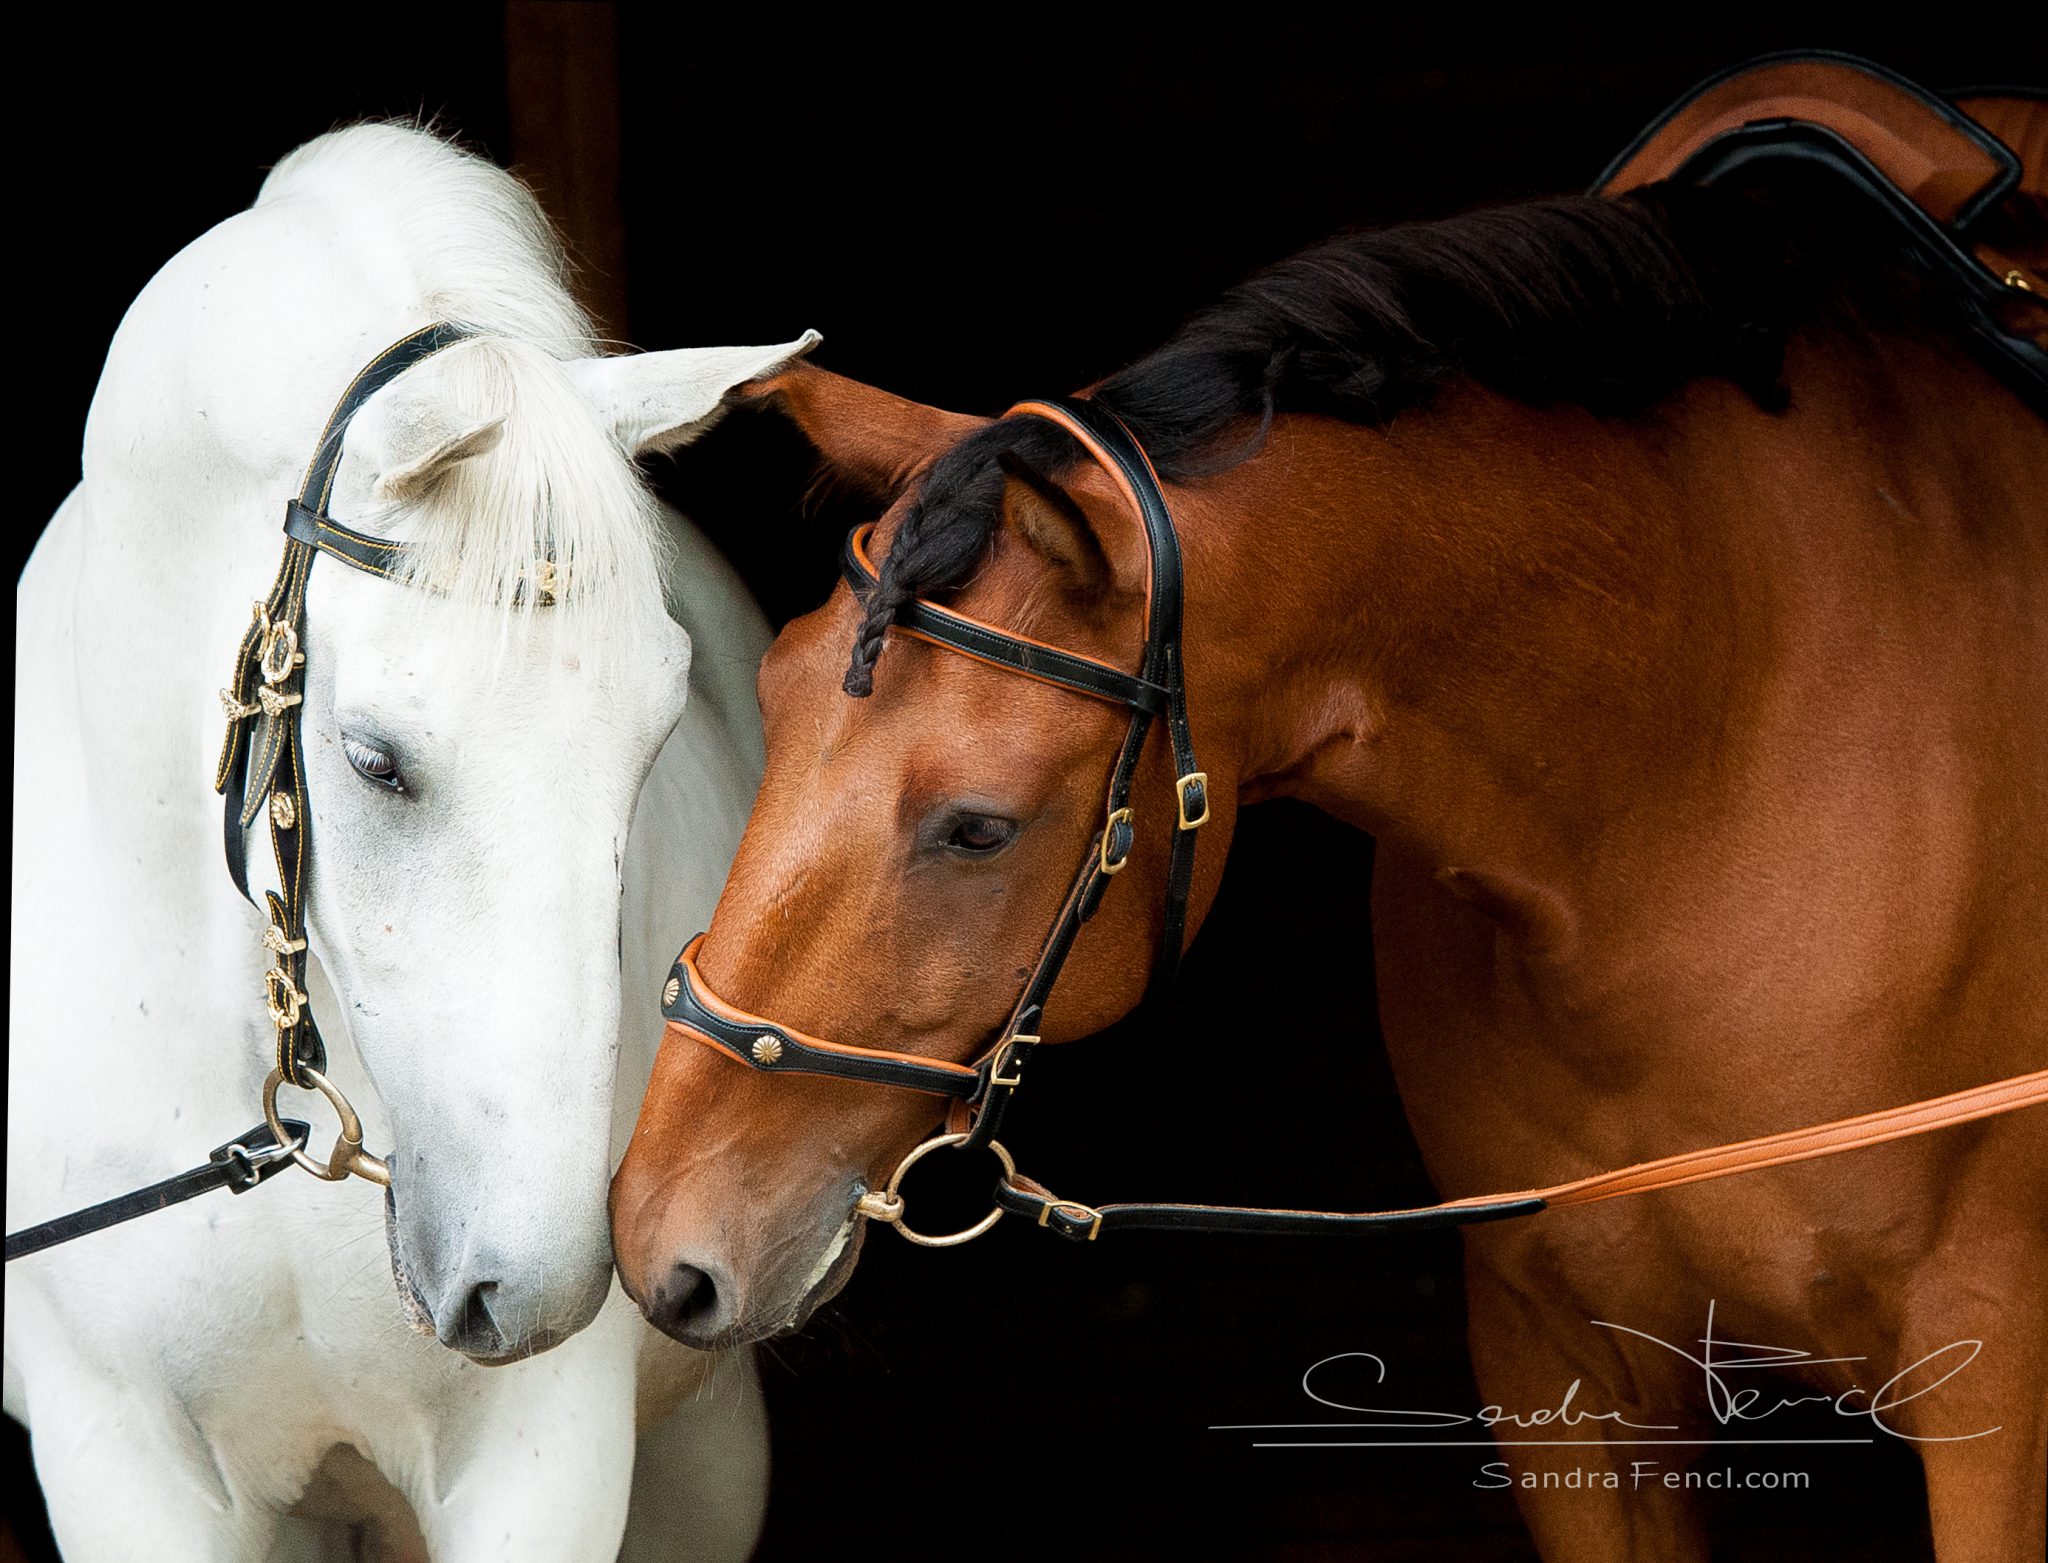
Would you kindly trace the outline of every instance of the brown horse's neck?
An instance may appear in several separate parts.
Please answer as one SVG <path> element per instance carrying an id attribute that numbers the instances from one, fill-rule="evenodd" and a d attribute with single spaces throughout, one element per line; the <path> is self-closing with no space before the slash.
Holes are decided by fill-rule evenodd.
<path id="1" fill-rule="evenodd" d="M 1261 456 L 1190 494 L 1182 508 L 1189 560 L 1190 690 L 1200 739 L 1204 709 L 1242 713 L 1232 733 L 1242 798 L 1301 797 L 1415 857 L 1534 955 L 1566 961 L 1587 947 L 1589 920 L 1644 916 L 1643 898 L 1611 891 L 1709 831 L 1770 850 L 1773 772 L 1808 764 L 1835 772 L 1870 744 L 1889 745 L 1885 701 L 1865 701 L 1855 669 L 1898 660 L 1909 700 L 1913 608 L 1929 590 L 1961 589 L 1949 557 L 1973 510 L 2028 509 L 2024 470 L 2041 452 L 2041 430 L 1971 366 L 1901 347 L 1911 369 L 1874 394 L 1875 362 L 1809 348 L 1793 362 L 1803 410 L 1768 416 L 1726 384 L 1699 382 L 1648 418 L 1603 420 L 1576 409 L 1535 410 L 1468 388 L 1381 431 L 1283 418 Z M 1865 414 L 1843 417 L 1853 381 Z M 1843 727 L 1834 744 L 1803 727 Z M 1887 428 L 1869 427 L 1869 407 L 1884 408 Z"/>

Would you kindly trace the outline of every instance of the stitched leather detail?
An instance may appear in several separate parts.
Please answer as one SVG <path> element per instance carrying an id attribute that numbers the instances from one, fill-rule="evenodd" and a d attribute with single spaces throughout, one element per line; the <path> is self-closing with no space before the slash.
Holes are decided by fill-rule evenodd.
<path id="1" fill-rule="evenodd" d="M 312 546 L 360 570 L 391 580 L 399 573 L 406 555 L 404 545 L 357 532 L 307 507 L 301 499 L 288 502 L 284 530 L 287 536 Z"/>

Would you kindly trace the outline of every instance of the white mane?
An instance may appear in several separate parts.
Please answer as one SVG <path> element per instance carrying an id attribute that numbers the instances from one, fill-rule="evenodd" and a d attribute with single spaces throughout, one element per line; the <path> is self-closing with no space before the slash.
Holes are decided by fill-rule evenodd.
<path id="1" fill-rule="evenodd" d="M 664 622 L 661 582 L 667 540 L 655 506 L 594 409 L 567 377 L 562 362 L 598 353 L 587 318 L 567 290 L 567 261 L 553 229 L 529 190 L 503 171 L 420 129 L 375 123 L 328 134 L 293 152 L 268 177 L 256 204 L 305 199 L 336 210 L 342 232 L 390 235 L 408 273 L 395 286 L 416 300 L 424 318 L 449 320 L 476 331 L 478 339 L 445 350 L 434 363 L 435 384 L 452 416 L 473 421 L 504 418 L 504 433 L 495 448 L 456 465 L 421 498 L 372 506 L 360 520 L 365 529 L 406 538 L 415 580 L 456 599 L 530 610 L 538 601 L 531 582 L 539 561 L 553 561 L 560 613 L 614 633 Z"/>
<path id="2" fill-rule="evenodd" d="M 342 210 L 348 230 L 394 232 L 411 266 L 419 300 L 434 315 L 533 342 L 563 359 L 596 353 L 587 317 L 570 296 L 567 258 L 552 227 L 533 195 L 511 175 L 423 129 L 387 123 L 355 126 L 316 138 L 277 163 L 254 203 L 259 207 L 283 199 L 306 199 Z"/>

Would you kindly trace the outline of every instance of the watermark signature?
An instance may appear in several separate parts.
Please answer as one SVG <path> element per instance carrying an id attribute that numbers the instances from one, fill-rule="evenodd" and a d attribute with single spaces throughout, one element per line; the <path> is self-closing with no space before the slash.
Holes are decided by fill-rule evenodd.
<path id="1" fill-rule="evenodd" d="M 1311 1364 L 1300 1380 L 1303 1393 L 1318 1405 L 1372 1420 L 1212 1424 L 1211 1430 L 1255 1433 L 1254 1448 L 1641 1446 L 1875 1444 L 1882 1436 L 1914 1443 L 1961 1442 L 1999 1432 L 1997 1425 L 1949 1433 L 1908 1433 L 1896 1423 L 1900 1407 L 1932 1397 L 1975 1362 L 1984 1346 L 1977 1338 L 1953 1341 L 1899 1369 L 1873 1388 L 1856 1383 L 1838 1393 L 1777 1394 L 1744 1379 L 1745 1375 L 1867 1362 L 1866 1356 L 1820 1357 L 1802 1348 L 1732 1340 L 1718 1335 L 1710 1300 L 1703 1334 L 1696 1343 L 1677 1344 L 1627 1325 L 1592 1319 L 1592 1326 L 1634 1336 L 1678 1357 L 1699 1375 L 1708 1414 L 1718 1426 L 1759 1436 L 1634 1436 L 1696 1432 L 1696 1426 L 1633 1420 L 1621 1411 L 1592 1404 L 1583 1380 L 1574 1378 L 1550 1404 L 1522 1409 L 1493 1404 L 1468 1412 L 1360 1404 L 1342 1384 L 1368 1366 L 1375 1386 L 1387 1382 L 1386 1360 L 1368 1350 L 1336 1353 Z M 1844 1437 L 1772 1437 L 1768 1421 L 1792 1407 L 1825 1404 L 1844 1423 Z M 1351 1436 L 1361 1432 L 1435 1435 L 1415 1438 Z M 1464 1429 L 1486 1430 L 1488 1437 L 1464 1440 L 1453 1435 Z"/>

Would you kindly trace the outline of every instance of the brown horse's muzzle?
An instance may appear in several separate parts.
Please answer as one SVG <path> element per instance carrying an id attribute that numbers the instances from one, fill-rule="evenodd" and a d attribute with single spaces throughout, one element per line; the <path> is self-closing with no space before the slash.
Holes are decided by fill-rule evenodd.
<path id="1" fill-rule="evenodd" d="M 853 1208 L 865 1186 L 860 1168 L 844 1166 L 836 1148 L 861 1142 L 859 1135 L 818 1131 L 845 1127 L 829 1109 L 843 1102 L 801 1102 L 819 1088 L 773 1091 L 672 1025 L 665 1034 L 639 1124 L 611 1188 L 612 1244 L 623 1288 L 657 1329 L 698 1349 L 723 1348 L 795 1327 L 844 1284 L 858 1255 L 861 1224 Z M 715 1140 L 692 1132 L 717 1124 Z"/>

